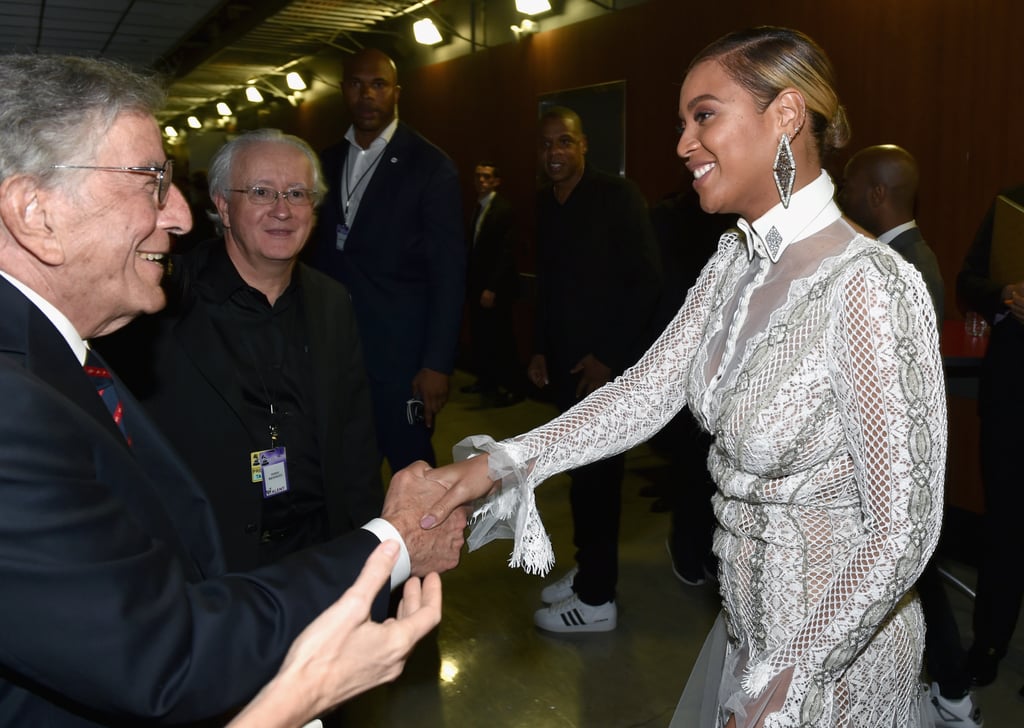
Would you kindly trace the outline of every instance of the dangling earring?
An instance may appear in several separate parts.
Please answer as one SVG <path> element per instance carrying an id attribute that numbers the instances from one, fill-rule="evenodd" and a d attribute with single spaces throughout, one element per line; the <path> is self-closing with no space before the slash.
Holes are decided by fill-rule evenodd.
<path id="1" fill-rule="evenodd" d="M 788 209 L 796 174 L 796 163 L 790 145 L 789 136 L 784 132 L 780 139 L 773 167 L 773 175 L 783 207 Z"/>

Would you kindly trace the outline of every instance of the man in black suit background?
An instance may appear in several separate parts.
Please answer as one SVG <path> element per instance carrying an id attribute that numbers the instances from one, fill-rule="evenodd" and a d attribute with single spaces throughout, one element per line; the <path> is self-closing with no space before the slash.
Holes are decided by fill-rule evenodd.
<path id="1" fill-rule="evenodd" d="M 916 160 L 908 151 L 896 145 L 886 144 L 867 147 L 852 156 L 845 167 L 839 198 L 844 213 L 881 242 L 889 245 L 920 272 L 932 298 L 940 328 L 944 317 L 944 286 L 936 256 L 924 239 L 915 219 L 914 211 L 917 195 L 919 174 Z"/>
<path id="2" fill-rule="evenodd" d="M 493 162 L 485 160 L 477 164 L 474 171 L 474 185 L 478 197 L 469 233 L 470 243 L 467 273 L 467 294 L 470 317 L 471 348 L 477 376 L 477 382 L 464 388 L 469 393 L 479 393 L 484 406 L 506 406 L 522 400 L 520 381 L 522 377 L 513 324 L 513 306 L 518 284 L 515 257 L 516 233 L 515 216 L 510 202 L 498 191 L 501 181 L 499 168 Z"/>
<path id="3" fill-rule="evenodd" d="M 0 57 L 0 334 L 0 489 L 4 499 L 0 514 L 0 622 L 0 725 L 71 727 L 133 725 L 151 721 L 181 724 L 222 715 L 250 699 L 274 674 L 296 636 L 347 588 L 383 539 L 398 541 L 403 552 L 391 575 L 392 583 L 456 565 L 464 520 L 438 539 L 419 528 L 419 518 L 444 490 L 410 470 L 395 476 L 385 500 L 382 516 L 341 537 L 252 572 L 227 574 L 213 514 L 204 491 L 118 377 L 90 349 L 88 340 L 114 332 L 140 314 L 157 312 L 166 303 L 161 281 L 172 237 L 191 227 L 187 202 L 176 188 L 153 112 L 164 102 L 161 90 L 152 82 L 110 62 L 59 56 L 6 54 Z M 382 656 L 362 644 L 346 657 L 369 670 Z M 390 589 L 382 588 L 373 599 L 372 614 L 383 618 Z"/>
<path id="4" fill-rule="evenodd" d="M 537 387 L 552 386 L 556 404 L 563 413 L 637 360 L 647 342 L 646 333 L 659 296 L 660 274 L 657 245 L 644 198 L 633 182 L 586 166 L 587 139 L 579 116 L 569 108 L 553 107 L 545 112 L 539 122 L 539 162 L 550 182 L 537 192 L 537 268 L 538 298 L 534 348 L 527 375 Z M 611 631 L 617 624 L 618 538 L 625 457 L 620 455 L 571 471 L 570 493 L 577 567 L 542 590 L 541 600 L 550 605 L 534 613 L 535 625 L 553 632 Z"/>
<path id="5" fill-rule="evenodd" d="M 317 155 L 303 140 L 271 128 L 239 135 L 219 149 L 210 165 L 211 196 L 224 235 L 173 259 L 174 280 L 168 285 L 170 302 L 164 312 L 138 320 L 99 343 L 100 350 L 147 409 L 205 488 L 218 521 L 228 570 L 248 570 L 357 528 L 380 512 L 383 497 L 367 381 L 351 303 L 343 286 L 297 260 L 312 230 L 324 186 Z M 279 474 L 273 486 L 265 474 Z"/>
<path id="6" fill-rule="evenodd" d="M 379 49 L 365 49 L 346 59 L 341 89 L 352 121 L 343 141 L 322 153 L 324 173 L 330 190 L 323 205 L 311 255 L 311 264 L 343 283 L 350 292 L 360 332 L 370 382 L 379 446 L 394 472 L 417 459 L 435 463 L 431 441 L 434 419 L 446 402 L 458 342 L 465 283 L 465 253 L 460 194 L 456 169 L 448 157 L 396 117 L 400 90 L 395 63 Z M 421 422 L 407 402 L 413 398 L 423 401 Z"/>

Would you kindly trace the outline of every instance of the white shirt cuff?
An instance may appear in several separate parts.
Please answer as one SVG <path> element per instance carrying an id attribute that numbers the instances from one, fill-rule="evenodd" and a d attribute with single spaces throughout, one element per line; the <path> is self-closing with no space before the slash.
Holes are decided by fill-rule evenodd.
<path id="1" fill-rule="evenodd" d="M 369 531 L 378 537 L 382 543 L 386 540 L 395 540 L 400 546 L 400 553 L 399 558 L 391 573 L 391 589 L 393 590 L 402 585 L 411 576 L 411 563 L 409 553 L 403 538 L 395 527 L 383 518 L 375 518 L 365 524 L 362 528 Z"/>

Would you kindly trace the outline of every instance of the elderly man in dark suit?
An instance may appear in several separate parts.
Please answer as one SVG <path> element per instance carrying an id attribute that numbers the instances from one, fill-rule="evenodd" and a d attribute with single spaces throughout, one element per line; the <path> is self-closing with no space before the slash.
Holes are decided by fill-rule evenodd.
<path id="1" fill-rule="evenodd" d="M 379 446 L 394 471 L 416 460 L 435 461 L 431 441 L 434 419 L 446 402 L 461 322 L 465 277 L 465 262 L 461 200 L 456 169 L 448 157 L 396 117 L 400 90 L 395 63 L 379 50 L 365 49 L 345 60 L 342 91 L 352 121 L 343 141 L 321 154 L 329 192 L 322 208 L 310 260 L 314 266 L 342 282 L 350 291 L 362 340 L 371 389 Z"/>
<path id="2" fill-rule="evenodd" d="M 171 182 L 171 169 L 153 113 L 164 97 L 153 83 L 111 63 L 66 57 L 9 54 L 0 57 L 0 328 L 0 393 L 5 405 L 0 424 L 0 578 L 4 596 L 0 609 L 0 725 L 67 727 L 189 722 L 220 715 L 248 701 L 274 674 L 296 636 L 346 589 L 383 539 L 398 541 L 405 554 L 391 574 L 392 582 L 455 565 L 462 530 L 426 540 L 417 520 L 442 489 L 408 471 L 395 478 L 384 505 L 383 517 L 330 542 L 249 573 L 227 574 L 212 510 L 202 489 L 119 378 L 90 349 L 89 340 L 115 331 L 140 314 L 158 311 L 166 302 L 161 283 L 171 236 L 190 229 L 188 205 Z M 348 657 L 368 668 L 380 657 L 362 646 Z M 373 613 L 384 616 L 389 589 L 384 588 L 374 597 Z"/>
<path id="3" fill-rule="evenodd" d="M 98 344 L 101 351 L 148 410 L 204 486 L 216 513 L 229 570 L 251 569 L 357 528 L 380 512 L 383 497 L 368 388 L 351 302 L 342 285 L 297 261 L 314 225 L 316 205 L 324 191 L 318 156 L 302 139 L 264 128 L 235 138 L 219 150 L 210 164 L 211 194 L 224 235 L 174 258 L 169 307 L 156 316 L 141 318 Z M 282 473 L 273 487 L 265 473 Z"/>
<path id="4" fill-rule="evenodd" d="M 480 394 L 484 406 L 508 406 L 523 399 L 519 383 L 522 377 L 513 325 L 513 308 L 518 282 L 515 260 L 516 227 L 514 212 L 510 202 L 499 191 L 501 176 L 496 163 L 485 160 L 477 164 L 474 171 L 474 186 L 477 193 L 477 201 L 469 233 L 470 240 L 467 279 L 467 297 L 473 358 L 478 380 L 464 388 L 467 392 Z"/>

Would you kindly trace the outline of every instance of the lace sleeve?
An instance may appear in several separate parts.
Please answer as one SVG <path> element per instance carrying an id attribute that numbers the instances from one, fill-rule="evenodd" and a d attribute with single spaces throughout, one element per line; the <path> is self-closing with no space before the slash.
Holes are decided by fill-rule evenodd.
<path id="1" fill-rule="evenodd" d="M 839 287 L 829 345 L 832 363 L 830 373 L 858 483 L 864 531 L 863 541 L 839 573 L 794 638 L 749 668 L 744 687 L 754 696 L 776 674 L 794 663 L 800 671 L 827 679 L 841 673 L 864 648 L 923 569 L 937 542 L 942 514 L 943 483 L 947 440 L 943 375 L 932 306 L 921 277 L 904 262 L 882 254 L 856 269 Z"/>
<path id="2" fill-rule="evenodd" d="M 496 538 L 514 536 L 515 543 L 508 563 L 532 573 L 546 573 L 554 563 L 550 541 L 537 512 L 532 489 L 551 476 L 628 450 L 652 436 L 686 405 L 685 377 L 705 324 L 718 267 L 725 264 L 721 249 L 705 268 L 679 312 L 651 348 L 632 367 L 556 419 L 521 436 L 498 443 L 483 435 L 466 438 L 453 450 L 456 461 L 481 451 L 489 452 L 490 479 L 501 482 L 500 489 L 477 509 L 468 543 L 472 550 Z"/>

